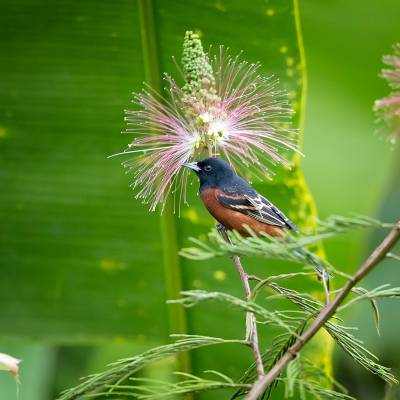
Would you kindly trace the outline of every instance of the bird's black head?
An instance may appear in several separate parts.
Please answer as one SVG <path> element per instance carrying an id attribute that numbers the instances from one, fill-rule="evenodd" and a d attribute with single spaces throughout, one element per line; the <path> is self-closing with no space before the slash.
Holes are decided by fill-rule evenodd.
<path id="1" fill-rule="evenodd" d="M 184 166 L 191 169 L 196 173 L 200 180 L 200 189 L 211 188 L 217 187 L 224 183 L 231 178 L 235 176 L 234 171 L 228 163 L 221 159 L 213 157 L 210 157 L 203 160 L 195 162 L 189 163 L 184 164 Z"/>

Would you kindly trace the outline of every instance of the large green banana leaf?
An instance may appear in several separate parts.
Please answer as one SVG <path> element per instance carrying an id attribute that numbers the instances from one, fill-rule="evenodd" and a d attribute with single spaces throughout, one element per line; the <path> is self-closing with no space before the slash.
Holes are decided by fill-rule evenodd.
<path id="1" fill-rule="evenodd" d="M 177 1 L 91 1 L 31 2 L 3 0 L 0 18 L 2 34 L 0 110 L 1 244 L 0 317 L 1 335 L 49 340 L 56 343 L 67 343 L 129 340 L 143 343 L 166 342 L 168 332 L 183 332 L 240 338 L 244 333 L 243 317 L 223 307 L 199 307 L 188 312 L 177 306 L 166 306 L 165 299 L 178 297 L 180 289 L 195 288 L 226 291 L 241 296 L 241 288 L 233 266 L 228 258 L 196 263 L 178 258 L 177 249 L 187 243 L 187 236 L 205 235 L 215 223 L 201 206 L 194 186 L 190 188 L 191 207 L 184 210 L 180 219 L 168 209 L 161 218 L 134 199 L 129 187 L 129 176 L 124 175 L 118 160 L 108 160 L 107 156 L 123 149 L 133 138 L 118 134 L 123 128 L 123 108 L 129 108 L 130 93 L 141 89 L 144 80 L 160 90 L 162 71 L 176 72 L 171 56 L 180 56 L 183 35 L 187 28 L 201 33 L 203 44 L 225 44 L 233 55 L 243 50 L 243 57 L 251 62 L 261 61 L 263 73 L 276 76 L 288 92 L 296 112 L 295 123 L 302 133 L 305 74 L 297 2 L 289 0 L 220 1 L 208 0 Z M 299 167 L 300 157 L 295 157 L 293 171 L 278 171 L 274 181 L 261 183 L 259 189 L 301 226 L 311 223 L 316 210 Z M 251 352 L 220 349 L 210 359 L 210 353 L 200 351 L 182 360 L 184 369 L 220 369 L 233 376 L 238 376 L 251 361 Z M 244 261 L 248 270 L 262 276 L 292 268 L 276 263 L 249 259 Z M 263 340 L 263 348 L 271 342 L 268 338 Z"/>

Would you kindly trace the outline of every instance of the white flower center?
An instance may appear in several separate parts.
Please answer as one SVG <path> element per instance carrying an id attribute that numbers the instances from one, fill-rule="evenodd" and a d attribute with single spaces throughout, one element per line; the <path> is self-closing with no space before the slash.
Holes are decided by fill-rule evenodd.
<path id="1" fill-rule="evenodd" d="M 209 138 L 210 139 L 217 142 L 221 142 L 225 135 L 225 140 L 228 130 L 228 125 L 226 120 L 218 119 L 217 119 L 210 122 L 208 127 L 207 134 Z"/>
<path id="2" fill-rule="evenodd" d="M 201 121 L 205 124 L 207 124 L 211 121 L 212 117 L 209 112 L 205 112 L 200 115 L 200 117 Z"/>
<path id="3" fill-rule="evenodd" d="M 229 132 L 229 122 L 223 115 L 219 115 L 210 111 L 205 111 L 199 115 L 197 122 L 199 123 L 197 131 L 193 132 L 193 142 L 192 144 L 194 151 L 198 149 L 216 149 L 220 145 L 227 139 Z"/>

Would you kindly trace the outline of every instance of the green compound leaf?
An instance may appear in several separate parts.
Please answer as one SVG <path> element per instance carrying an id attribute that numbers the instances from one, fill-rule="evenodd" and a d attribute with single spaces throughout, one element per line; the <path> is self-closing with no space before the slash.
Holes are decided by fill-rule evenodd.
<path id="1" fill-rule="evenodd" d="M 115 362 L 104 372 L 98 373 L 85 378 L 84 382 L 62 393 L 58 400 L 71 400 L 83 397 L 97 398 L 108 397 L 118 393 L 118 388 L 140 370 L 149 364 L 178 353 L 186 352 L 198 348 L 218 344 L 239 344 L 243 342 L 239 340 L 225 340 L 225 339 L 194 335 L 178 335 L 179 339 L 174 343 L 154 348 L 147 351 L 142 354 L 128 358 L 122 359 Z"/>

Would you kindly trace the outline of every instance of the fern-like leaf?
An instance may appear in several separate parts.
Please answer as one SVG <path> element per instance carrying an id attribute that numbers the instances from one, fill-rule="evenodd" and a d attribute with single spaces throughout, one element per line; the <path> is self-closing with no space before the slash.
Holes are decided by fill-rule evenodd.
<path id="1" fill-rule="evenodd" d="M 177 353 L 187 351 L 198 348 L 217 344 L 234 343 L 244 343 L 240 340 L 226 340 L 221 338 L 193 335 L 174 335 L 179 338 L 175 343 L 169 344 L 151 349 L 139 355 L 133 357 L 122 359 L 109 365 L 105 371 L 87 377 L 84 382 L 75 387 L 69 389 L 61 394 L 58 400 L 74 400 L 84 397 L 100 397 L 105 393 L 111 393 L 115 385 L 119 385 L 131 377 L 138 371 L 150 363 L 168 357 Z"/>

